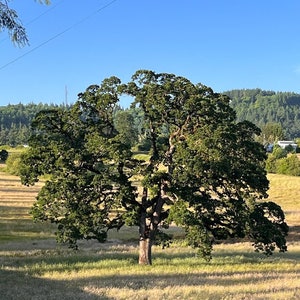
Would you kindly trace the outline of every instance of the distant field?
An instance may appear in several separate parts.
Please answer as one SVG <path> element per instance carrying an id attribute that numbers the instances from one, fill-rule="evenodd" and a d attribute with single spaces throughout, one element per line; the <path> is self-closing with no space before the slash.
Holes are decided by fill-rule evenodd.
<path id="1" fill-rule="evenodd" d="M 290 226 L 300 226 L 300 177 L 274 174 L 269 174 L 268 178 L 270 182 L 269 198 L 273 201 L 280 205 L 283 209 L 285 211 L 287 220 Z"/>
<path id="2" fill-rule="evenodd" d="M 137 229 L 126 228 L 119 233 L 113 232 L 108 243 L 81 242 L 81 250 L 74 252 L 63 246 L 56 245 L 54 238 L 55 228 L 46 224 L 33 224 L 28 212 L 41 185 L 27 188 L 21 185 L 18 178 L 0 172 L 0 299 L 29 299 L 150 299 L 277 299 L 300 299 L 300 200 L 299 196 L 300 178 L 280 175 L 269 175 L 270 183 L 270 199 L 281 205 L 286 212 L 287 221 L 291 227 L 292 233 L 289 239 L 289 253 L 276 254 L 268 258 L 254 252 L 249 243 L 222 244 L 215 247 L 212 261 L 208 263 L 198 258 L 192 249 L 184 247 L 179 242 L 165 250 L 155 247 L 153 253 L 153 266 L 137 266 Z"/>
<path id="3" fill-rule="evenodd" d="M 270 182 L 269 196 L 270 200 L 274 201 L 281 206 L 285 213 L 287 222 L 290 227 L 290 232 L 288 240 L 292 242 L 300 242 L 300 177 L 273 174 L 269 174 L 268 178 Z"/>

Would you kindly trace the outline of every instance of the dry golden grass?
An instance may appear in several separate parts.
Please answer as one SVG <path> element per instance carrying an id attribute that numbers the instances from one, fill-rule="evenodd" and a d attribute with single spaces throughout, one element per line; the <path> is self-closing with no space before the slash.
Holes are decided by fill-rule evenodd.
<path id="1" fill-rule="evenodd" d="M 17 295 L 13 298 L 6 297 L 1 299 L 54 299 L 60 295 L 61 299 L 226 299 L 300 299 L 300 267 L 299 263 L 300 245 L 296 246 L 287 254 L 278 254 L 270 258 L 265 258 L 261 255 L 253 253 L 250 244 L 218 245 L 215 250 L 214 259 L 209 263 L 205 262 L 196 257 L 191 249 L 174 246 L 164 251 L 155 247 L 154 266 L 137 266 L 137 247 L 125 245 L 121 246 L 99 247 L 97 251 L 81 251 L 77 254 L 73 254 L 66 250 L 38 251 L 28 251 L 24 257 L 22 252 L 5 253 L 2 257 L 0 275 L 5 276 L 6 280 L 0 281 L 0 290 L 6 295 L 13 295 L 16 290 L 22 291 L 22 297 Z M 17 285 L 15 290 L 11 287 Z"/>
<path id="2" fill-rule="evenodd" d="M 290 231 L 288 239 L 290 247 L 295 242 L 300 242 L 300 177 L 283 175 L 275 174 L 268 174 L 268 178 L 270 182 L 269 199 L 280 205 L 285 213 L 287 222 L 290 227 Z"/>
<path id="3" fill-rule="evenodd" d="M 43 183 L 41 182 L 32 187 L 26 187 L 22 185 L 19 178 L 5 173 L 0 172 L 0 245 L 5 242 L 13 240 L 44 237 L 53 235 L 49 230 L 49 226 L 39 224 L 34 224 L 30 215 L 29 211 L 34 201 L 37 194 Z"/>
<path id="4" fill-rule="evenodd" d="M 288 221 L 292 227 L 293 233 L 289 241 L 289 252 L 282 254 L 277 253 L 267 259 L 262 254 L 254 253 L 250 243 L 221 244 L 215 246 L 212 261 L 208 263 L 198 258 L 193 250 L 176 244 L 165 250 L 155 247 L 153 253 L 153 266 L 137 266 L 138 243 L 124 243 L 113 240 L 118 238 L 117 233 L 112 233 L 109 243 L 101 244 L 90 241 L 81 243 L 81 250 L 75 253 L 65 247 L 56 245 L 49 226 L 32 223 L 28 211 L 41 185 L 28 188 L 21 185 L 18 178 L 0 173 L 0 300 L 12 299 L 16 300 L 43 299 L 152 299 L 265 299 L 284 300 L 300 299 L 300 243 L 299 238 L 300 218 L 299 213 L 300 201 L 299 196 L 300 178 L 277 175 L 269 175 L 270 183 L 270 199 L 281 205 L 286 212 Z M 137 231 L 125 227 L 121 232 L 121 240 L 133 241 Z"/>
<path id="5" fill-rule="evenodd" d="M 268 178 L 270 182 L 269 197 L 271 200 L 280 205 L 285 212 L 288 223 L 292 226 L 300 225 L 300 177 L 274 174 L 269 174 Z"/>

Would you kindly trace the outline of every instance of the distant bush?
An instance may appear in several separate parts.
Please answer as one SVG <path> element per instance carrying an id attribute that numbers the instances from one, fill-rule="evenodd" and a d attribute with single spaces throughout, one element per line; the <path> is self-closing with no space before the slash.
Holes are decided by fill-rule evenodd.
<path id="1" fill-rule="evenodd" d="M 277 168 L 276 173 L 280 174 L 296 176 L 300 176 L 300 161 L 296 154 L 292 154 L 288 156 L 277 161 Z"/>
<path id="2" fill-rule="evenodd" d="M 276 145 L 273 150 L 272 155 L 277 159 L 279 159 L 287 157 L 287 155 L 289 152 L 287 151 L 287 147 L 286 149 L 282 149 L 280 146 Z M 292 149 L 293 151 L 293 148 Z"/>
<path id="3" fill-rule="evenodd" d="M 294 176 L 300 176 L 300 161 L 297 155 L 293 153 L 286 154 L 285 156 L 281 156 L 284 152 L 277 151 L 277 152 L 269 154 L 268 158 L 266 162 L 266 168 L 267 172 Z"/>
<path id="4" fill-rule="evenodd" d="M 21 153 L 20 152 L 16 152 L 14 153 L 10 153 L 6 161 L 6 172 L 13 175 L 19 175 L 19 169 L 21 157 Z"/>

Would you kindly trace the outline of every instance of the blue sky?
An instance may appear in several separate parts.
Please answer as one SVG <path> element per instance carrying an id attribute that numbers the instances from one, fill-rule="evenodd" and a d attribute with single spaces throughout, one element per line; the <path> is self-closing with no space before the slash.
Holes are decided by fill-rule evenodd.
<path id="1" fill-rule="evenodd" d="M 53 0 L 50 6 L 41 5 L 33 0 L 13 0 L 9 4 L 16 9 L 28 33 L 30 45 L 22 48 L 15 47 L 7 37 L 5 32 L 0 32 L 0 80 L 1 84 L 0 105 L 23 103 L 62 103 L 67 99 L 68 103 L 74 103 L 77 99 L 77 94 L 85 90 L 89 85 L 100 83 L 104 78 L 114 75 L 126 83 L 137 69 L 148 69 L 158 72 L 166 72 L 186 77 L 195 83 L 203 83 L 218 92 L 234 89 L 251 88 L 260 88 L 266 90 L 300 92 L 300 21 L 299 17 L 300 0 L 281 1 L 277 0 L 151 0 L 72 0 Z M 129 103 L 125 99 L 122 105 L 126 107 Z"/>

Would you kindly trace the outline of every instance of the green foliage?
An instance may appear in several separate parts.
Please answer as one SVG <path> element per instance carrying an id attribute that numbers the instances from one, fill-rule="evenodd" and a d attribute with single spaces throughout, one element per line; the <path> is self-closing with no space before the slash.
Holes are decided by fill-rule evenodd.
<path id="1" fill-rule="evenodd" d="M 193 214 L 188 208 L 187 204 L 183 201 L 178 201 L 171 207 L 168 219 L 169 223 L 173 222 L 177 225 L 185 228 L 187 243 L 193 247 L 198 249 L 199 255 L 207 260 L 211 260 L 211 256 L 213 241 L 213 237 L 205 227 L 202 221 Z"/>
<path id="2" fill-rule="evenodd" d="M 276 161 L 276 173 L 280 174 L 296 176 L 300 176 L 300 163 L 299 159 L 296 154 L 292 154 L 280 159 Z"/>
<path id="3" fill-rule="evenodd" d="M 138 142 L 137 149 L 139 151 L 150 151 L 151 147 L 151 140 L 147 138 L 143 139 L 139 144 Z"/>
<path id="4" fill-rule="evenodd" d="M 297 155 L 292 147 L 287 147 L 284 149 L 278 146 L 275 146 L 273 152 L 269 154 L 266 163 L 266 170 L 270 173 L 274 173 L 295 176 L 300 176 L 300 161 Z"/>
<path id="5" fill-rule="evenodd" d="M 213 248 L 212 245 L 212 238 L 208 231 L 206 230 L 204 226 L 198 225 L 194 225 L 189 227 L 188 228 L 186 234 L 186 238 L 188 242 L 193 248 L 197 248 L 200 256 L 201 257 L 208 261 L 212 258 L 211 253 Z"/>
<path id="6" fill-rule="evenodd" d="M 79 101 L 69 110 L 61 109 L 42 111 L 37 115 L 32 124 L 33 134 L 29 142 L 30 146 L 29 150 L 22 156 L 21 175 L 22 182 L 27 185 L 34 184 L 43 174 L 51 174 L 51 179 L 47 181 L 41 190 L 32 211 L 33 217 L 37 220 L 48 220 L 58 225 L 57 237 L 59 241 L 69 243 L 71 247 L 76 247 L 76 241 L 83 238 L 88 239 L 92 238 L 101 241 L 105 240 L 107 229 L 121 227 L 124 223 L 122 216 L 118 212 L 123 206 L 129 210 L 131 206 L 130 200 L 134 203 L 134 188 L 129 180 L 131 166 L 127 162 L 132 155 L 127 144 L 122 143 L 119 135 L 113 124 L 113 116 L 114 108 L 117 102 L 116 89 L 118 81 L 115 77 L 104 81 L 101 86 L 91 86 L 79 96 Z M 97 97 L 92 97 L 95 92 Z"/>
<path id="7" fill-rule="evenodd" d="M 67 242 L 74 248 L 78 239 L 96 239 L 104 242 L 108 229 L 119 229 L 125 224 L 139 227 L 140 243 L 146 245 L 157 243 L 168 246 L 171 238 L 160 229 L 174 222 L 185 230 L 188 244 L 199 249 L 199 253 L 206 258 L 210 258 L 213 245 L 216 241 L 230 238 L 251 237 L 256 247 L 268 253 L 274 251 L 272 244 L 284 252 L 286 233 L 284 219 L 272 218 L 281 212 L 280 206 L 265 206 L 260 210 L 268 213 L 260 214 L 262 224 L 257 222 L 253 209 L 266 198 L 269 183 L 266 177 L 265 164 L 266 155 L 264 147 L 254 139 L 260 132 L 259 128 L 248 121 L 236 122 L 236 115 L 230 104 L 230 98 L 222 94 L 215 93 L 209 88 L 201 84 L 193 84 L 188 79 L 171 74 L 140 70 L 135 73 L 129 83 L 123 85 L 117 77 L 106 78 L 100 85 L 92 85 L 79 95 L 78 101 L 68 110 L 60 108 L 39 112 L 32 123 L 32 135 L 29 141 L 30 149 L 22 156 L 21 177 L 23 184 L 34 184 L 44 173 L 51 176 L 42 189 L 32 210 L 35 220 L 49 220 L 58 226 L 57 236 L 59 241 Z M 133 141 L 129 141 L 132 136 L 148 139 L 150 145 L 149 160 L 138 160 L 131 151 Z M 131 125 L 132 113 L 119 110 L 119 97 L 125 93 L 134 98 L 131 112 L 141 111 L 141 129 Z M 254 234 L 256 227 L 270 222 L 269 235 Z M 142 263 L 151 263 L 151 258 L 145 259 L 142 254 Z M 133 184 L 139 179 L 139 187 Z M 145 256 L 152 252 L 148 249 Z M 282 224 L 282 230 L 277 230 Z"/>
<path id="8" fill-rule="evenodd" d="M 266 144 L 273 144 L 278 141 L 280 140 L 284 140 L 284 131 L 282 126 L 280 125 L 282 124 L 271 122 L 267 122 L 266 124 L 261 127 L 262 132 L 258 139 L 259 141 L 265 145 Z"/>
<path id="9" fill-rule="evenodd" d="M 0 32 L 6 30 L 7 30 L 11 40 L 13 43 L 19 46 L 23 46 L 28 45 L 28 40 L 25 28 L 24 27 L 18 17 L 18 15 L 16 11 L 8 6 L 8 1 L 0 1 Z M 48 4 L 51 2 L 47 0 L 43 1 L 41 0 L 38 2 Z"/>
<path id="10" fill-rule="evenodd" d="M 15 153 L 10 153 L 6 161 L 6 172 L 13 175 L 20 175 L 20 165 L 21 157 L 22 153 L 18 152 L 13 152 Z"/>
<path id="11" fill-rule="evenodd" d="M 273 150 L 272 154 L 276 159 L 280 159 L 286 157 L 288 153 L 288 151 L 287 150 L 275 145 Z"/>
<path id="12" fill-rule="evenodd" d="M 261 135 L 261 142 L 272 142 L 283 137 L 288 140 L 296 138 L 300 136 L 300 95 L 295 93 L 285 92 L 264 91 L 259 89 L 244 89 L 242 90 L 235 90 L 224 92 L 232 99 L 231 104 L 237 114 L 237 120 L 239 121 L 248 120 L 260 127 L 265 135 Z"/>
<path id="13" fill-rule="evenodd" d="M 300 95 L 293 93 L 285 93 L 281 92 L 277 93 L 269 91 L 263 91 L 259 89 L 253 90 L 235 90 L 226 92 L 232 99 L 230 104 L 236 112 L 237 116 L 237 121 L 249 120 L 261 128 L 262 134 L 256 138 L 258 141 L 264 144 L 284 139 L 293 139 L 298 137 L 300 131 L 299 118 L 300 112 L 299 103 Z M 0 132 L 0 144 L 18 145 L 27 144 L 30 133 L 30 124 L 35 115 L 41 110 L 57 108 L 57 105 L 37 104 L 30 104 L 24 105 L 20 103 L 16 105 L 9 105 L 0 107 L 0 121 L 1 125 Z M 114 118 L 119 118 L 120 124 L 124 123 L 125 126 L 116 124 L 116 127 L 123 130 L 123 137 L 133 145 L 138 145 L 140 151 L 149 151 L 151 147 L 151 141 L 149 138 L 149 127 L 145 122 L 145 116 L 142 107 L 138 106 L 123 110 L 118 105 L 114 114 Z M 128 131 L 125 130 L 127 125 Z M 121 116 L 117 116 L 119 112 Z"/>
<path id="14" fill-rule="evenodd" d="M 171 243 L 172 245 L 173 236 L 169 234 L 168 234 L 163 231 L 159 229 L 158 229 L 155 235 L 154 240 L 154 245 L 161 246 L 163 250 L 164 249 L 170 247 Z"/>
<path id="15" fill-rule="evenodd" d="M 17 12 L 14 10 L 8 7 L 8 5 L 6 1 L 0 1 L 0 31 L 7 30 L 12 41 L 14 43 L 18 45 L 23 46 L 28 44 L 28 41 L 25 29 L 22 25 L 21 21 L 18 18 Z"/>
<path id="16" fill-rule="evenodd" d="M 124 111 L 120 110 L 121 111 L 117 111 L 114 117 L 114 122 L 116 129 L 119 133 L 121 140 L 124 144 L 128 144 L 131 147 L 135 145 L 137 143 L 138 139 L 138 131 L 136 127 L 134 125 L 134 118 L 130 112 L 129 110 Z"/>
<path id="17" fill-rule="evenodd" d="M 0 152 L 0 162 L 5 162 L 7 160 L 8 156 L 8 151 L 4 149 L 3 148 Z"/>
<path id="18" fill-rule="evenodd" d="M 268 158 L 266 161 L 266 169 L 268 173 L 272 173 L 276 174 L 277 170 L 277 161 L 276 157 L 272 154 L 270 154 L 269 153 Z"/>
<path id="19" fill-rule="evenodd" d="M 289 230 L 287 225 L 284 221 L 285 217 L 283 212 L 280 207 L 276 204 L 272 202 L 263 202 L 265 203 L 256 204 L 253 210 L 250 215 L 250 237 L 254 239 L 254 245 L 256 251 L 263 251 L 266 255 L 271 255 L 277 246 L 281 252 L 285 252 L 287 250 L 285 237 Z"/>
<path id="20" fill-rule="evenodd" d="M 66 109 L 68 108 L 64 106 L 51 105 L 39 103 L 40 104 L 34 104 L 32 103 L 24 105 L 20 103 L 15 105 L 8 104 L 10 105 L 0 107 L 0 145 L 9 145 L 13 147 L 20 145 L 28 144 L 28 140 L 31 133 L 30 125 L 32 121 L 37 113 L 43 110 L 49 110 L 54 109 L 59 107 Z"/>

